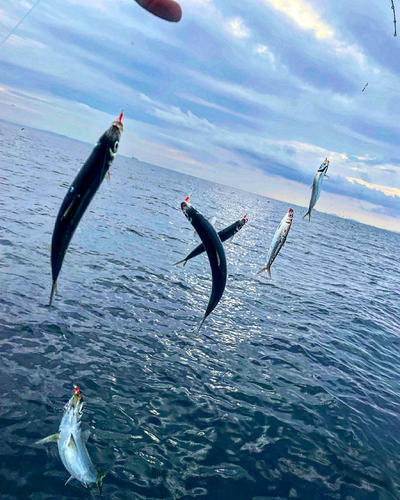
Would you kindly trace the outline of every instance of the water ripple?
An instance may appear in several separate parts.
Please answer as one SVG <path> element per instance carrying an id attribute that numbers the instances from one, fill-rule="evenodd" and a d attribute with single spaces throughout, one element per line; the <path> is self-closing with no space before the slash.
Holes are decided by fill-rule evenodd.
<path id="1" fill-rule="evenodd" d="M 276 227 L 287 208 L 285 204 L 117 156 L 112 168 L 111 185 L 103 184 L 75 234 L 63 266 L 53 307 L 47 308 L 50 285 L 50 244 L 55 218 L 66 189 L 91 149 L 87 145 L 25 127 L 23 136 L 18 128 L 0 121 L 1 187 L 2 191 L 0 325 L 2 400 L 0 407 L 1 450 L 0 485 L 2 499 L 86 499 L 89 493 L 76 481 L 63 486 L 68 476 L 54 447 L 36 447 L 33 442 L 56 431 L 74 382 L 80 386 L 85 398 L 83 426 L 92 432 L 87 446 L 97 468 L 105 471 L 104 496 L 111 499 L 279 499 L 399 499 L 400 347 L 398 306 L 400 235 L 318 213 L 310 224 L 300 219 L 301 209 L 295 207 L 295 220 L 288 241 L 273 266 L 271 281 L 256 273 L 265 265 L 266 251 Z M 195 332 L 207 304 L 211 286 L 209 268 L 205 255 L 193 260 L 184 268 L 172 266 L 199 243 L 178 205 L 189 191 L 194 204 L 206 215 L 216 215 L 218 231 L 247 213 L 250 223 L 226 245 L 229 277 L 225 294 L 198 336 Z"/>

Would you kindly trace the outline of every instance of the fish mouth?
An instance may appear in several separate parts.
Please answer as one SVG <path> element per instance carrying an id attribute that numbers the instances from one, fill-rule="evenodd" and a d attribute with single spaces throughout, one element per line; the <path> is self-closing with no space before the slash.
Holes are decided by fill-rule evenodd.
<path id="1" fill-rule="evenodd" d="M 66 403 L 65 410 L 66 412 L 75 411 L 79 411 L 82 407 L 83 403 L 82 402 L 82 394 L 81 392 L 75 384 L 74 389 L 74 393 L 73 395 L 67 404 Z"/>
<path id="2" fill-rule="evenodd" d="M 117 120 L 116 120 L 112 122 L 112 126 L 113 132 L 122 133 L 124 129 L 124 127 L 121 121 Z M 114 130 L 114 128 L 116 129 L 118 130 Z"/>
<path id="3" fill-rule="evenodd" d="M 322 164 L 318 170 L 320 172 L 326 172 L 326 171 L 328 168 L 330 163 L 329 160 L 326 159 Z"/>
<path id="4" fill-rule="evenodd" d="M 186 212 L 190 207 L 191 206 L 188 202 L 184 201 L 181 204 L 181 208 L 184 213 L 186 214 Z"/>

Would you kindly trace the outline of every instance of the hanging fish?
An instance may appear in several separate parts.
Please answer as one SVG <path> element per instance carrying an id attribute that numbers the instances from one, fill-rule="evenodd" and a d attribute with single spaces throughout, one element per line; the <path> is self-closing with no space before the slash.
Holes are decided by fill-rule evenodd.
<path id="1" fill-rule="evenodd" d="M 248 221 L 246 214 L 242 219 L 237 221 L 224 229 L 218 232 L 218 236 L 220 237 L 221 243 L 229 239 L 235 235 Z M 201 254 L 206 251 L 204 245 L 200 244 L 184 259 L 174 264 L 177 265 L 183 263 L 184 267 L 186 265 L 187 261 Z"/>
<path id="2" fill-rule="evenodd" d="M 86 487 L 92 483 L 96 483 L 100 492 L 104 473 L 99 473 L 95 468 L 89 455 L 85 444 L 89 435 L 88 431 L 82 433 L 80 420 L 82 415 L 82 395 L 77 386 L 73 386 L 75 390 L 74 394 L 64 408 L 64 414 L 60 423 L 59 432 L 38 441 L 34 444 L 46 444 L 52 442 L 57 442 L 60 457 L 63 464 L 71 475 L 66 484 L 74 478 L 78 480 Z"/>
<path id="3" fill-rule="evenodd" d="M 326 175 L 330 162 L 326 158 L 319 168 L 314 177 L 313 183 L 310 189 L 312 189 L 312 192 L 310 201 L 308 211 L 303 217 L 309 216 L 310 221 L 311 212 L 318 200 L 320 196 L 322 188 L 322 183 L 324 178 L 330 178 Z"/>
<path id="4" fill-rule="evenodd" d="M 67 193 L 62 203 L 56 220 L 52 238 L 51 261 L 53 281 L 49 305 L 51 306 L 54 293 L 56 289 L 57 279 L 60 272 L 67 249 L 74 233 L 82 217 L 106 175 L 109 175 L 109 169 L 116 155 L 121 135 L 123 131 L 123 126 L 122 122 L 123 110 L 117 120 L 113 121 L 109 129 L 100 137 L 91 154 L 82 167 L 69 188 Z"/>
<path id="5" fill-rule="evenodd" d="M 188 203 L 189 197 L 181 204 L 182 211 L 197 232 L 203 244 L 209 259 L 212 275 L 212 291 L 206 311 L 201 321 L 197 331 L 198 332 L 205 320 L 217 305 L 221 298 L 225 288 L 227 276 L 227 267 L 225 253 L 220 239 L 217 232 L 208 220 L 193 207 Z"/>
<path id="6" fill-rule="evenodd" d="M 290 208 L 281 221 L 276 231 L 267 254 L 267 264 L 265 268 L 258 272 L 259 275 L 261 273 L 266 270 L 270 279 L 271 275 L 270 269 L 274 261 L 285 242 L 291 226 L 294 214 L 293 209 Z"/>

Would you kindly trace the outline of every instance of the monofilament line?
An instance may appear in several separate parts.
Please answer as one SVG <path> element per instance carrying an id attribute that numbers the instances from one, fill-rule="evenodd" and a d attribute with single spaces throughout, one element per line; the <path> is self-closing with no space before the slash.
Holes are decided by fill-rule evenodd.
<path id="1" fill-rule="evenodd" d="M 39 3 L 42 0 L 37 0 L 37 1 L 28 11 L 22 18 L 12 29 L 0 43 L 0 45 L 1 45 L 7 41 L 8 39 L 19 26 L 25 19 L 33 10 Z"/>
<path id="2" fill-rule="evenodd" d="M 398 36 L 397 35 L 396 28 L 396 18 L 395 11 L 394 2 L 395 1 L 391 0 L 391 7 L 393 11 L 393 15 L 394 21 L 393 20 L 394 26 L 394 37 Z"/>

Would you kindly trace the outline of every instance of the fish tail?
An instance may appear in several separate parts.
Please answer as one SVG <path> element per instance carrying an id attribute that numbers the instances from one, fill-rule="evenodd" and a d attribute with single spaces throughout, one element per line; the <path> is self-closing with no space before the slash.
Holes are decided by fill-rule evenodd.
<path id="1" fill-rule="evenodd" d="M 200 323 L 196 332 L 196 334 L 198 334 L 206 318 L 206 315 L 204 315 Z"/>
<path id="2" fill-rule="evenodd" d="M 102 490 L 102 483 L 104 476 L 105 478 L 106 473 L 104 472 L 99 472 L 99 478 L 97 482 L 96 483 L 98 490 L 101 496 Z"/>
<path id="3" fill-rule="evenodd" d="M 263 273 L 261 272 L 267 271 L 267 272 L 269 279 L 273 278 L 271 277 L 270 266 L 268 266 L 264 268 L 258 272 L 258 274 Z"/>
<path id="4" fill-rule="evenodd" d="M 308 216 L 309 218 L 309 222 L 310 220 L 311 212 L 309 211 L 302 217 L 304 218 Z"/>
<path id="5" fill-rule="evenodd" d="M 183 260 L 177 262 L 173 265 L 175 266 L 180 264 L 183 263 L 183 267 L 186 265 L 187 261 L 187 259 L 183 259 Z"/>
<path id="6" fill-rule="evenodd" d="M 57 280 L 54 282 L 53 283 L 51 291 L 49 303 L 49 307 L 51 307 L 54 294 L 56 292 L 57 286 Z"/>

